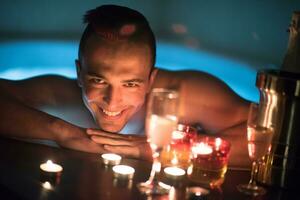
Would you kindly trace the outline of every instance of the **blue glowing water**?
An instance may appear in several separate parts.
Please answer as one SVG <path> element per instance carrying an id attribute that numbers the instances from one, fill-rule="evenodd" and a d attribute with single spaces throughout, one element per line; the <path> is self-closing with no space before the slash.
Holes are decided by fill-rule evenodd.
<path id="1" fill-rule="evenodd" d="M 73 41 L 26 41 L 4 42 L 0 43 L 0 78 L 4 78 L 13 80 L 17 80 L 43 74 L 58 74 L 72 78 L 76 78 L 76 73 L 74 61 L 77 57 L 78 43 Z M 256 71 L 248 64 L 240 61 L 222 56 L 177 45 L 159 42 L 157 48 L 157 60 L 156 65 L 160 68 L 172 70 L 182 70 L 191 69 L 206 72 L 215 76 L 227 83 L 237 94 L 246 99 L 253 101 L 258 101 L 259 97 L 258 91 L 255 86 Z"/>

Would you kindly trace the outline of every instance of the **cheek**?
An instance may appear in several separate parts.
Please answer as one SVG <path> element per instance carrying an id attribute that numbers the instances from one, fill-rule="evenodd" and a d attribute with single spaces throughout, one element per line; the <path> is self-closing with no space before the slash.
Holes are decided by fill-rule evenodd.
<path id="1" fill-rule="evenodd" d="M 90 102 L 94 101 L 98 99 L 100 99 L 98 98 L 102 96 L 101 94 L 103 93 L 98 89 L 96 89 L 92 87 L 85 87 L 84 91 L 84 95 L 87 101 Z"/>
<path id="2" fill-rule="evenodd" d="M 137 91 L 127 92 L 127 93 L 123 95 L 123 101 L 127 103 L 127 104 L 134 105 L 132 106 L 138 107 L 142 104 L 144 103 L 146 94 L 146 91 L 142 90 L 144 91 Z"/>

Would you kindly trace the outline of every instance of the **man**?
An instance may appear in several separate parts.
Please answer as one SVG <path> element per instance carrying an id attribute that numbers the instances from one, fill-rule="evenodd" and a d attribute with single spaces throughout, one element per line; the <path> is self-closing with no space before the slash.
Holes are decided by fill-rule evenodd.
<path id="1" fill-rule="evenodd" d="M 0 126 L 0 133 L 4 136 L 27 139 L 38 139 L 55 141 L 59 146 L 92 153 L 115 152 L 126 156 L 145 159 L 150 159 L 150 150 L 145 137 L 137 134 L 143 133 L 145 110 L 147 95 L 153 87 L 174 88 L 179 90 L 181 101 L 180 106 L 179 121 L 188 124 L 200 124 L 206 132 L 216 134 L 228 139 L 232 144 L 230 164 L 237 166 L 245 166 L 249 164 L 247 151 L 245 123 L 248 111 L 248 102 L 239 97 L 225 84 L 216 78 L 204 73 L 192 71 L 171 72 L 155 68 L 155 39 L 151 29 L 145 17 L 137 11 L 124 7 L 109 5 L 104 5 L 88 12 L 84 19 L 87 25 L 80 42 L 78 58 L 76 62 L 77 72 L 77 81 L 58 76 L 41 76 L 19 81 L 0 80 L 1 93 L 0 102 L 1 115 Z M 83 121 L 91 122 L 93 117 L 95 125 L 87 124 L 79 126 L 47 113 L 48 109 L 61 111 L 72 110 L 73 115 Z M 129 128 L 130 135 L 122 134 Z"/>

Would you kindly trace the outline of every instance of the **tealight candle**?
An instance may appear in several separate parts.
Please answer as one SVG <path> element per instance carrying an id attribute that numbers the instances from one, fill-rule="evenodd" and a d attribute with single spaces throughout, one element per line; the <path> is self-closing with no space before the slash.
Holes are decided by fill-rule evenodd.
<path id="1" fill-rule="evenodd" d="M 114 172 L 115 177 L 118 178 L 132 179 L 135 171 L 134 168 L 131 167 L 126 165 L 117 165 L 112 168 Z"/>
<path id="2" fill-rule="evenodd" d="M 103 160 L 104 164 L 109 165 L 116 165 L 120 164 L 122 157 L 119 155 L 111 153 L 105 153 L 107 154 L 102 154 L 101 156 Z"/>
<path id="3" fill-rule="evenodd" d="M 164 170 L 165 173 L 170 176 L 175 177 L 180 177 L 184 175 L 185 175 L 185 170 L 182 169 L 178 167 L 166 167 Z"/>
<path id="4" fill-rule="evenodd" d="M 58 173 L 62 171 L 63 170 L 62 166 L 54 163 L 50 160 L 49 159 L 46 163 L 42 163 L 40 166 L 40 169 L 46 172 L 54 173 Z"/>

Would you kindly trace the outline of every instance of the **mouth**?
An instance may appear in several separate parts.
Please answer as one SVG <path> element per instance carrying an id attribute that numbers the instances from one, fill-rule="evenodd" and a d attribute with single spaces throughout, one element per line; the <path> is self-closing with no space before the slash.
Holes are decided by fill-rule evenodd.
<path id="1" fill-rule="evenodd" d="M 102 109 L 103 113 L 110 117 L 114 117 L 120 115 L 122 111 L 114 111 L 114 112 Z"/>
<path id="2" fill-rule="evenodd" d="M 125 110 L 113 111 L 106 110 L 102 108 L 99 110 L 101 110 L 104 117 L 109 120 L 116 120 L 120 118 L 121 118 L 121 117 Z"/>

